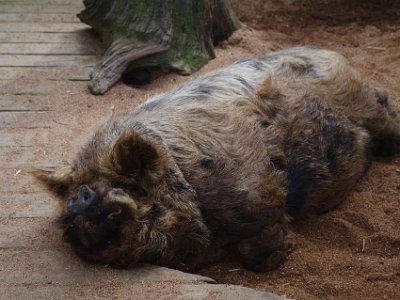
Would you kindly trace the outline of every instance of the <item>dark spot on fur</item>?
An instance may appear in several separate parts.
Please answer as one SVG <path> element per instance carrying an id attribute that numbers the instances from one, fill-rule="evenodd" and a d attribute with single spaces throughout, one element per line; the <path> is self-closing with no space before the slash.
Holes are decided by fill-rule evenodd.
<path id="1" fill-rule="evenodd" d="M 252 89 L 252 85 L 249 84 L 247 80 L 240 76 L 234 76 L 234 79 L 238 81 L 247 88 L 250 89 Z"/>
<path id="2" fill-rule="evenodd" d="M 253 112 L 254 115 L 261 116 L 261 114 L 259 110 L 254 109 Z"/>
<path id="3" fill-rule="evenodd" d="M 270 161 L 274 168 L 278 170 L 286 170 L 286 160 L 285 162 L 284 158 L 277 156 L 271 156 Z"/>
<path id="4" fill-rule="evenodd" d="M 304 161 L 300 162 L 293 161 L 289 161 L 287 166 L 288 186 L 288 191 L 286 199 L 286 204 L 285 209 L 287 213 L 294 213 L 301 209 L 307 197 L 308 192 L 313 184 L 315 171 Z"/>
<path id="5" fill-rule="evenodd" d="M 188 186 L 182 182 L 179 182 L 179 181 L 175 183 L 174 188 L 178 193 L 183 193 L 183 192 L 188 190 Z"/>
<path id="6" fill-rule="evenodd" d="M 353 134 L 349 131 L 344 131 L 342 130 L 332 122 L 326 122 L 322 129 L 322 135 L 326 142 L 327 146 L 325 150 L 325 158 L 328 163 L 329 170 L 334 170 L 337 166 L 338 162 L 338 158 L 337 156 L 339 151 L 342 152 L 342 155 L 350 155 L 352 151 L 354 143 L 354 139 Z"/>
<path id="7" fill-rule="evenodd" d="M 337 164 L 337 159 L 336 150 L 333 145 L 332 147 L 328 147 L 328 148 L 326 151 L 326 156 L 325 158 L 328 162 L 328 166 L 330 170 L 334 170 L 336 168 Z"/>
<path id="8" fill-rule="evenodd" d="M 251 202 L 249 192 L 245 190 L 234 189 L 229 178 L 220 178 L 212 176 L 207 176 L 203 178 L 204 184 L 200 185 L 208 188 L 202 190 L 198 190 L 197 196 L 202 202 L 201 208 L 203 217 L 208 225 L 221 240 L 225 242 L 236 242 L 241 239 L 249 237 L 261 230 L 272 218 L 272 214 L 277 213 L 274 208 L 268 209 L 249 208 L 247 203 Z"/>
<path id="9" fill-rule="evenodd" d="M 200 162 L 201 167 L 205 168 L 206 169 L 210 169 L 213 165 L 214 161 L 211 159 L 202 159 Z"/>
<path id="10" fill-rule="evenodd" d="M 140 112 L 151 111 L 158 107 L 159 101 L 151 101 L 146 103 L 140 107 L 139 107 L 138 111 Z"/>
<path id="11" fill-rule="evenodd" d="M 257 70 L 258 71 L 263 71 L 264 69 L 264 65 L 262 61 L 254 59 L 243 59 L 238 62 L 240 63 L 248 65 L 253 68 Z"/>
<path id="12" fill-rule="evenodd" d="M 239 223 L 244 224 L 250 224 L 259 221 L 255 214 L 254 214 L 244 207 L 243 207 L 237 206 L 239 207 L 234 207 L 232 208 L 232 212 L 235 217 L 234 217 Z"/>
<path id="13" fill-rule="evenodd" d="M 208 96 L 212 94 L 211 89 L 210 91 L 210 86 L 206 85 L 200 85 L 193 91 L 197 94 L 202 95 L 206 95 Z"/>

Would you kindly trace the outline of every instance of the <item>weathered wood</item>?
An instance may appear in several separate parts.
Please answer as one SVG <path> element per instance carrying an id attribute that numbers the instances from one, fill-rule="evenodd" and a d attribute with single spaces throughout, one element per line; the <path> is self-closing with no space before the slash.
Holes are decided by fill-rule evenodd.
<path id="1" fill-rule="evenodd" d="M 33 290 L 30 286 L 18 285 L 14 287 L 6 300 L 10 299 L 58 299 L 60 294 L 65 299 L 128 299 L 132 300 L 153 299 L 158 299 L 167 300 L 171 299 L 178 300 L 185 300 L 189 299 L 194 300 L 214 299 L 223 300 L 241 299 L 252 300 L 282 300 L 287 299 L 270 293 L 253 290 L 246 288 L 231 285 L 187 284 L 179 282 L 174 282 L 171 286 L 164 283 L 134 283 L 124 284 L 117 282 L 113 284 L 113 288 L 105 289 L 102 282 L 96 279 L 92 283 L 85 285 L 79 284 L 80 289 L 75 289 L 68 286 L 55 284 L 51 281 L 37 285 Z"/>
<path id="2" fill-rule="evenodd" d="M 0 273 L 0 279 L 2 283 L 14 284 L 33 283 L 35 284 L 46 283 L 50 281 L 54 284 L 77 284 L 87 285 L 95 282 L 110 281 L 117 283 L 130 284 L 148 282 L 166 282 L 170 281 L 190 283 L 194 283 L 215 282 L 207 277 L 193 274 L 189 274 L 174 270 L 151 265 L 146 265 L 130 270 L 118 270 L 99 265 L 98 266 L 88 265 L 76 258 L 71 252 L 51 250 L 47 251 L 40 250 L 35 252 L 21 251 L 16 254 L 9 251 L 3 251 L 4 262 L 3 271 L 13 270 L 7 279 L 5 274 Z M 26 261 L 27 265 L 22 265 L 17 262 Z M 27 279 L 26 272 L 31 275 Z M 14 265 L 18 265 L 17 269 Z"/>
<path id="3" fill-rule="evenodd" d="M 32 110 L 30 111 L 39 110 L 37 111 L 46 110 L 52 110 L 54 105 L 49 97 L 38 96 L 4 95 L 0 95 L 0 111 L 13 110 L 17 111 Z M 1 86 L 1 81 L 0 84 Z"/>
<path id="4" fill-rule="evenodd" d="M 0 218 L 24 218 L 47 217 L 53 217 L 56 213 L 59 206 L 57 205 L 56 201 L 49 201 L 49 197 L 45 193 L 26 194 L 16 193 L 18 194 L 6 195 L 0 195 L 0 201 L 1 207 L 0 214 Z"/>
<path id="5" fill-rule="evenodd" d="M 40 159 L 45 159 L 45 155 L 43 153 L 39 153 L 38 154 L 39 150 L 35 150 L 30 147 L 21 147 L 14 146 L 10 147 L 2 147 L 0 150 L 0 168 L 3 168 L 5 165 L 9 167 L 12 166 L 16 169 L 20 168 L 22 166 L 28 166 L 33 163 L 37 162 Z"/>
<path id="6" fill-rule="evenodd" d="M 0 185 L 0 193 L 7 195 L 17 193 L 35 193 L 44 192 L 43 188 L 35 179 L 29 172 L 29 170 L 21 167 L 22 166 L 7 166 L 5 163 L 0 169 L 0 182 L 7 183 Z M 32 167 L 32 164 L 29 165 Z"/>
<path id="7" fill-rule="evenodd" d="M 95 63 L 97 57 L 89 55 L 55 55 L 51 56 L 39 55 L 0 55 L 0 67 L 31 67 L 35 66 L 42 67 L 65 67 L 80 66 L 78 67 L 87 66 L 93 66 Z"/>
<path id="8" fill-rule="evenodd" d="M 39 4 L 50 5 L 48 4 L 54 5 L 64 4 L 63 5 L 69 4 L 73 4 L 82 5 L 83 0 L 2 0 L 2 4 L 17 4 L 22 5 Z"/>
<path id="9" fill-rule="evenodd" d="M 4 218 L 0 219 L 0 249 L 17 248 L 31 248 L 33 247 L 41 249 L 47 249 L 51 248 L 61 240 L 62 232 L 55 226 L 53 218 L 41 218 L 37 217 L 35 218 Z M 26 280 L 30 282 L 30 277 L 25 274 Z"/>
<path id="10" fill-rule="evenodd" d="M 48 43 L 65 44 L 69 43 L 78 44 L 99 44 L 99 41 L 95 37 L 91 30 L 80 30 L 80 31 L 69 33 L 18 33 L 4 32 L 0 32 L 0 43 L 43 43 L 50 44 Z"/>
<path id="11" fill-rule="evenodd" d="M 1 4 L 0 9 L 0 13 L 19 13 L 23 12 L 32 13 L 41 13 L 39 14 L 51 13 L 70 14 L 79 12 L 82 6 L 78 4 L 60 4 L 50 5 L 38 4 L 34 3 L 34 4 L 29 3 L 25 4 L 24 3 L 18 4 L 11 3 L 13 4 Z"/>
<path id="12" fill-rule="evenodd" d="M 0 137 L 1 135 L 0 143 L 0 147 L 30 147 L 34 145 L 38 145 L 45 144 L 49 142 L 49 137 L 48 131 L 38 130 L 22 130 L 24 131 L 19 130 L 0 128 Z M 1 194 L 0 197 L 1 199 Z"/>
<path id="13" fill-rule="evenodd" d="M 0 80 L 6 80 L 27 79 L 35 81 L 46 80 L 58 81 L 60 80 L 83 81 L 88 81 L 89 79 L 90 68 L 83 66 L 76 66 L 74 67 L 9 67 L 0 67 Z M 0 86 L 4 85 L 0 81 Z"/>
<path id="14" fill-rule="evenodd" d="M 2 128 L 0 131 L 1 140 L 0 138 L 0 147 L 27 147 L 38 146 L 49 143 L 49 131 L 37 130 L 39 129 L 31 130 L 24 130 L 24 131 L 12 129 L 6 129 Z M 0 155 L 4 155 L 4 149 L 0 149 Z M 1 200 L 1 194 L 0 197 Z"/>
<path id="15" fill-rule="evenodd" d="M 43 95 L 48 94 L 51 89 L 49 85 L 40 84 L 36 81 L 26 81 L 6 80 L 2 80 L 0 83 L 0 95 L 5 95 L 9 94 L 16 95 Z"/>
<path id="16" fill-rule="evenodd" d="M 51 55 L 55 54 L 62 55 L 96 55 L 99 50 L 94 45 L 72 44 L 66 44 L 62 45 L 58 44 L 49 44 L 41 43 L 37 44 L 31 43 L 0 43 L 0 55 L 8 54 L 10 55 L 21 54 L 25 54 L 32 55 L 32 54 L 39 55 Z"/>
<path id="17" fill-rule="evenodd" d="M 88 29 L 90 27 L 82 23 L 65 23 L 43 22 L 35 22 L 34 24 L 30 23 L 22 22 L 16 22 L 10 23 L 0 22 L 0 32 L 31 32 L 54 33 L 69 33 L 74 32 L 78 30 Z"/>
<path id="18" fill-rule="evenodd" d="M 2 112 L 0 115 L 0 128 L 29 128 L 44 127 L 48 127 L 49 123 L 43 123 L 43 119 L 37 117 L 37 115 L 45 115 L 48 120 L 51 120 L 53 116 L 52 112 Z"/>
<path id="19" fill-rule="evenodd" d="M 0 22 L 18 23 L 23 21 L 24 22 L 41 22 L 74 23 L 78 23 L 80 22 L 76 15 L 72 13 L 70 14 L 61 14 L 53 13 L 55 14 L 50 13 L 46 14 L 28 13 L 2 13 L 0 16 Z"/>
<path id="20" fill-rule="evenodd" d="M 53 95 L 58 94 L 60 97 L 64 95 L 68 95 L 72 96 L 78 92 L 86 91 L 87 90 L 86 86 L 84 82 L 74 81 L 69 82 L 67 87 L 64 82 L 59 81 L 49 82 L 45 80 L 28 80 L 23 79 L 19 80 L 0 80 L 0 95 L 24 95 L 28 96 L 37 95 L 48 95 L 53 92 Z"/>

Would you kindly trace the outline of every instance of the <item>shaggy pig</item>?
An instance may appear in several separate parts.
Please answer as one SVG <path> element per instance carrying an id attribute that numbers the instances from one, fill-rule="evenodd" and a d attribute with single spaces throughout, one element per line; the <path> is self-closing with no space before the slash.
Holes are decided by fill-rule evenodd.
<path id="1" fill-rule="evenodd" d="M 287 229 L 287 214 L 298 215 L 323 212 L 338 205 L 366 170 L 370 160 L 370 154 L 389 155 L 398 152 L 400 143 L 399 118 L 390 106 L 386 95 L 373 87 L 354 70 L 342 56 L 334 52 L 306 47 L 298 47 L 273 53 L 263 58 L 242 60 L 230 66 L 211 72 L 166 93 L 152 98 L 125 116 L 110 120 L 99 129 L 70 166 L 40 176 L 62 200 L 64 209 L 58 221 L 64 229 L 64 237 L 79 255 L 91 261 L 122 266 L 132 266 L 139 262 L 149 262 L 182 269 L 192 269 L 200 267 L 209 260 L 208 254 L 227 251 L 235 252 L 245 267 L 258 272 L 273 269 L 284 260 L 286 253 L 284 239 Z"/>

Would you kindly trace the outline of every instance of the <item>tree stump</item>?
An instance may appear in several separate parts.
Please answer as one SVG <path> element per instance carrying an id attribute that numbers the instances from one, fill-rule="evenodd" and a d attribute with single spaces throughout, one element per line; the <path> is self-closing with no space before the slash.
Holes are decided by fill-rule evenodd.
<path id="1" fill-rule="evenodd" d="M 94 68 L 91 74 L 90 91 L 94 94 L 103 94 L 111 88 L 121 77 L 126 72 L 145 67 L 160 67 L 162 71 L 176 70 L 181 74 L 191 74 L 199 69 L 215 56 L 214 45 L 227 38 L 241 25 L 230 6 L 229 0 L 84 0 L 85 9 L 78 16 L 80 20 L 91 26 L 99 35 L 107 49 L 101 60 Z"/>

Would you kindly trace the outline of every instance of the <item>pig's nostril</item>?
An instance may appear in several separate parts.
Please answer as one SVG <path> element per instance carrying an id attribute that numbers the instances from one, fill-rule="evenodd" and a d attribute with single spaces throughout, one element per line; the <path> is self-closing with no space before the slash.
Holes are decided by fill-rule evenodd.
<path id="1" fill-rule="evenodd" d="M 75 196 L 70 196 L 67 200 L 67 205 L 68 211 L 72 212 L 73 213 L 82 213 L 86 210 L 85 209 L 89 207 L 96 198 L 96 193 L 86 185 L 82 185 L 77 188 L 77 195 Z"/>
<path id="2" fill-rule="evenodd" d="M 81 185 L 77 190 L 78 196 L 78 200 L 82 202 L 87 203 L 88 205 L 95 199 L 96 195 L 96 194 L 90 187 L 86 185 Z"/>

